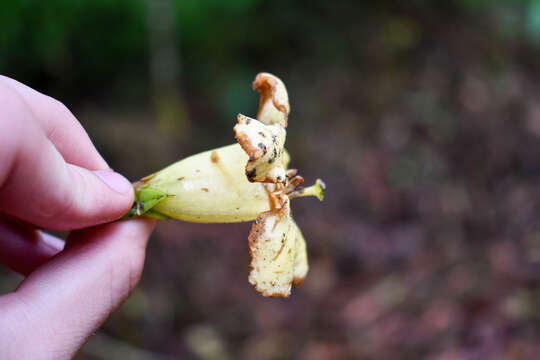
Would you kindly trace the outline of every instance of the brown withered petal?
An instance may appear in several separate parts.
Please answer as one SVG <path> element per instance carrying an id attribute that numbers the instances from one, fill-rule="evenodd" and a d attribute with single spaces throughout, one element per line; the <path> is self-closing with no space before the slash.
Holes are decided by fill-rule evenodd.
<path id="1" fill-rule="evenodd" d="M 251 257 L 249 281 L 255 288 L 259 292 L 264 296 L 271 297 L 289 297 L 294 277 L 295 250 L 296 244 L 296 227 L 290 216 L 288 201 L 283 207 L 265 212 L 260 215 L 252 226 L 249 236 L 249 249 Z"/>
<path id="2" fill-rule="evenodd" d="M 278 78 L 272 74 L 268 73 L 259 73 L 256 77 L 253 83 L 253 89 L 260 93 L 260 98 L 257 119 L 263 123 L 269 125 L 278 123 L 287 128 L 288 116 L 290 111 L 290 107 L 286 88 L 283 82 Z"/>

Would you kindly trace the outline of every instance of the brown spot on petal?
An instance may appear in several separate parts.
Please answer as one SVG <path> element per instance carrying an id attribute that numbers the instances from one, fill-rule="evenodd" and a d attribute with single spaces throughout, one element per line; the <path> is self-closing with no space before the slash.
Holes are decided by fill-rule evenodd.
<path id="1" fill-rule="evenodd" d="M 301 278 L 300 277 L 297 277 L 293 278 L 293 285 L 296 287 L 300 287 L 303 283 L 305 279 L 305 277 Z"/>
<path id="2" fill-rule="evenodd" d="M 237 126 L 234 127 L 235 137 L 236 139 L 240 145 L 247 154 L 251 156 L 255 154 L 257 152 L 257 148 L 250 143 L 249 139 L 245 133 L 239 133 L 237 130 Z M 244 123 L 248 124 L 249 118 L 241 114 L 238 114 L 237 118 L 238 120 L 238 124 L 240 124 Z"/>
<path id="3" fill-rule="evenodd" d="M 252 180 L 256 175 L 256 168 L 253 168 L 253 169 L 247 172 L 246 175 L 248 178 L 248 180 L 252 181 Z"/>
<path id="4" fill-rule="evenodd" d="M 212 151 L 210 158 L 213 163 L 218 163 L 220 160 L 218 153 L 216 151 Z"/>
<path id="5" fill-rule="evenodd" d="M 274 258 L 273 257 L 272 261 L 275 261 L 281 254 L 284 248 L 285 244 L 285 235 L 287 234 L 283 234 L 283 238 L 281 240 L 281 246 Z M 274 225 L 273 229 L 274 231 L 277 225 L 277 221 Z M 290 254 L 290 251 L 287 253 Z"/>
<path id="6" fill-rule="evenodd" d="M 156 172 L 141 179 L 140 182 L 145 183 L 149 182 L 151 180 L 156 176 L 157 176 L 157 172 Z"/>

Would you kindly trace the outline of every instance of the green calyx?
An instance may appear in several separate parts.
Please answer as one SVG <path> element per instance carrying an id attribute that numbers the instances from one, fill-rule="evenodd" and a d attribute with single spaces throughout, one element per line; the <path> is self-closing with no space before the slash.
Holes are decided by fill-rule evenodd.
<path id="1" fill-rule="evenodd" d="M 141 188 L 135 188 L 135 200 L 131 208 L 126 215 L 124 215 L 122 219 L 129 219 L 137 217 L 142 216 L 152 217 L 161 220 L 165 220 L 169 219 L 169 217 L 151 209 L 160 202 L 169 197 L 169 195 L 159 190 L 147 187 Z"/>

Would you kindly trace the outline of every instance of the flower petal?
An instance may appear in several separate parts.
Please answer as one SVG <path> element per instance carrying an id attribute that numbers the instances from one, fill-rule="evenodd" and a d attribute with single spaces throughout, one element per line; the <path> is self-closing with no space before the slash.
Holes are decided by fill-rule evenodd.
<path id="1" fill-rule="evenodd" d="M 307 253 L 306 244 L 305 240 L 298 226 L 292 221 L 296 232 L 295 241 L 295 252 L 294 263 L 293 284 L 296 286 L 300 286 L 303 282 L 307 274 L 309 269 Z"/>
<path id="2" fill-rule="evenodd" d="M 296 228 L 290 215 L 289 206 L 287 202 L 282 208 L 271 210 L 261 214 L 253 225 L 250 232 L 249 239 L 249 247 L 251 258 L 249 278 L 249 282 L 264 296 L 271 297 L 287 297 L 290 295 L 294 272 L 296 237 Z"/>
<path id="3" fill-rule="evenodd" d="M 283 157 L 286 132 L 284 128 L 279 124 L 266 125 L 257 120 L 238 114 L 238 123 L 234 128 L 237 140 L 249 157 L 246 167 L 246 175 L 249 181 L 254 182 L 269 182 L 274 183 L 278 182 L 282 183 L 286 181 L 286 177 Z"/>
<path id="4" fill-rule="evenodd" d="M 256 77 L 253 83 L 253 89 L 260 93 L 259 109 L 258 110 L 257 119 L 263 123 L 268 125 L 275 124 L 280 124 L 284 127 L 287 127 L 288 115 L 290 111 L 290 107 L 286 88 L 283 82 L 275 76 L 269 73 L 259 73 Z"/>
<path id="5" fill-rule="evenodd" d="M 156 173 L 144 178 L 135 185 L 137 191 L 141 189 L 155 189 L 170 196 L 154 206 L 152 210 L 172 218 L 193 222 L 214 223 L 249 221 L 256 219 L 259 214 L 271 208 L 268 192 L 265 187 L 266 184 L 249 182 L 245 175 L 245 164 L 248 160 L 248 156 L 238 143 L 193 155 L 184 159 Z"/>

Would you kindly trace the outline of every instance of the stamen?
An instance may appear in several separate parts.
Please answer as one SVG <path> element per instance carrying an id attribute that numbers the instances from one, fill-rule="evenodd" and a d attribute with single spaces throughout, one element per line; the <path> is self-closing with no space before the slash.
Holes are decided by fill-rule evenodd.
<path id="1" fill-rule="evenodd" d="M 297 174 L 298 170 L 296 169 L 289 169 L 287 170 L 286 171 L 286 176 L 287 178 L 291 178 L 293 177 Z"/>
<path id="2" fill-rule="evenodd" d="M 304 181 L 303 177 L 299 176 L 296 176 L 289 180 L 289 181 L 286 188 L 286 192 L 287 194 L 291 193 L 295 191 L 302 185 Z"/>

